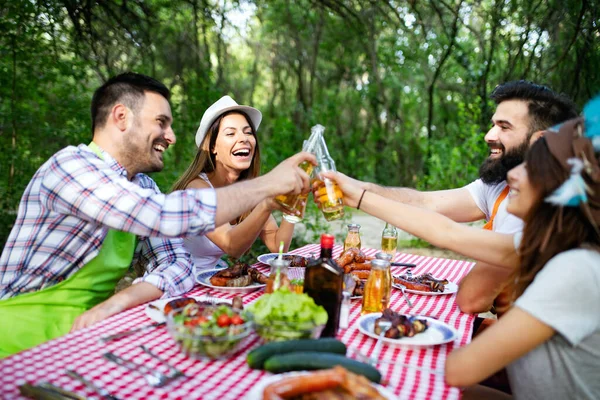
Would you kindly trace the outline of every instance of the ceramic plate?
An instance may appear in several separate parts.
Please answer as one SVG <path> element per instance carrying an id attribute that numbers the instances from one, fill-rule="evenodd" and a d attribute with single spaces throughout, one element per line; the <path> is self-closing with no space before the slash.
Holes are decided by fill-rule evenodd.
<path id="1" fill-rule="evenodd" d="M 442 344 L 452 342 L 458 338 L 458 334 L 456 330 L 448 325 L 436 319 L 424 316 L 416 316 L 427 321 L 429 326 L 427 330 L 412 337 L 405 337 L 397 339 L 382 338 L 382 341 L 389 344 L 413 346 L 429 346 Z M 374 322 L 381 316 L 381 312 L 362 315 L 358 320 L 358 327 L 360 332 L 375 339 L 380 337 L 374 333 Z"/>
<path id="2" fill-rule="evenodd" d="M 264 254 L 257 257 L 257 260 L 262 263 L 265 264 L 269 265 L 269 262 L 273 259 L 278 257 L 279 255 L 279 253 L 267 253 L 269 254 Z M 283 253 L 283 256 L 288 255 L 292 255 L 289 253 Z"/>
<path id="3" fill-rule="evenodd" d="M 146 304 L 145 309 L 145 314 L 151 319 L 156 322 L 161 323 L 166 321 L 165 316 L 163 312 L 165 305 L 170 301 L 181 297 L 174 297 L 172 298 L 162 299 L 156 300 Z M 201 302 L 206 300 L 206 297 L 200 296 L 186 296 L 191 297 Z M 231 304 L 231 301 L 223 299 L 217 299 L 217 303 L 224 303 Z"/>
<path id="4" fill-rule="evenodd" d="M 252 389 L 252 390 L 245 395 L 243 399 L 250 400 L 263 400 L 263 392 L 265 387 L 270 384 L 278 381 L 285 378 L 295 376 L 305 375 L 311 373 L 306 371 L 300 371 L 298 372 L 290 372 L 276 375 L 272 375 L 264 378 L 257 383 Z M 388 389 L 380 385 L 373 383 L 370 384 L 375 387 L 383 397 L 389 400 L 397 399 L 397 397 Z"/>
<path id="5" fill-rule="evenodd" d="M 421 291 L 405 288 L 405 292 L 410 293 L 422 295 L 434 296 L 439 295 L 445 295 L 457 293 L 458 289 L 458 285 L 452 282 L 450 282 L 446 285 L 445 286 L 445 291 L 441 292 Z M 392 281 L 392 286 L 395 288 L 400 289 L 400 287 Z"/>
<path id="6" fill-rule="evenodd" d="M 202 271 L 196 275 L 196 280 L 199 284 L 210 288 L 219 291 L 229 293 L 246 293 L 251 292 L 266 286 L 265 284 L 261 284 L 254 282 L 248 286 L 242 287 L 231 287 L 215 286 L 210 283 L 210 278 L 216 273 L 220 271 L 220 269 L 212 269 L 210 270 Z"/>

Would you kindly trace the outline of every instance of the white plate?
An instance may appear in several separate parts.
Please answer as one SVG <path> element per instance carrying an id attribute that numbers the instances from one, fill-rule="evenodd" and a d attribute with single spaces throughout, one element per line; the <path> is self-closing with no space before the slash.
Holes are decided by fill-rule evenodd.
<path id="1" fill-rule="evenodd" d="M 291 372 L 268 376 L 259 381 L 257 384 L 255 384 L 251 391 L 247 393 L 244 397 L 245 400 L 262 400 L 264 388 L 268 385 L 275 382 L 288 377 L 304 375 L 311 373 L 308 371 L 300 371 L 296 372 Z M 378 384 L 371 383 L 379 392 L 384 398 L 391 400 L 397 399 L 397 397 L 388 389 Z"/>
<path id="2" fill-rule="evenodd" d="M 277 258 L 279 255 L 279 253 L 270 253 L 266 254 L 263 254 L 257 257 L 257 260 L 262 263 L 265 264 L 269 265 L 269 262 L 273 259 Z M 284 253 L 282 254 L 283 256 L 288 255 L 292 255 L 289 253 Z"/>
<path id="3" fill-rule="evenodd" d="M 217 291 L 225 292 L 230 293 L 248 293 L 264 287 L 267 285 L 254 282 L 248 286 L 242 287 L 231 287 L 215 286 L 210 283 L 210 279 L 213 275 L 222 269 L 212 269 L 198 273 L 196 277 L 196 281 L 201 285 L 208 287 Z"/>
<path id="4" fill-rule="evenodd" d="M 382 341 L 389 344 L 413 346 L 429 346 L 442 344 L 452 342 L 458 338 L 458 334 L 456 330 L 450 326 L 440 321 L 430 317 L 422 316 L 417 316 L 417 318 L 426 320 L 429 326 L 427 330 L 412 337 L 406 337 L 395 339 L 382 337 Z M 374 326 L 375 320 L 382 316 L 381 312 L 362 315 L 357 321 L 359 330 L 362 333 L 378 340 L 379 336 L 374 333 Z"/>
<path id="5" fill-rule="evenodd" d="M 405 292 L 410 293 L 416 294 L 433 296 L 440 295 L 445 295 L 457 293 L 458 289 L 458 285 L 454 283 L 449 281 L 449 282 L 445 287 L 445 288 L 443 292 L 423 291 L 414 290 L 406 288 L 405 287 Z M 392 286 L 395 288 L 400 289 L 399 285 L 395 284 L 392 278 Z"/>
<path id="6" fill-rule="evenodd" d="M 147 303 L 145 307 L 145 313 L 149 318 L 158 323 L 162 323 L 166 321 L 165 316 L 163 312 L 165 306 L 169 301 L 186 296 L 182 296 L 180 297 L 176 297 L 156 300 L 151 302 Z M 200 302 L 206 300 L 206 298 L 201 296 L 187 296 L 195 299 Z M 231 304 L 231 302 L 227 300 L 223 299 L 216 299 L 217 303 L 224 303 Z M 156 309 L 150 306 L 151 304 L 159 309 Z"/>

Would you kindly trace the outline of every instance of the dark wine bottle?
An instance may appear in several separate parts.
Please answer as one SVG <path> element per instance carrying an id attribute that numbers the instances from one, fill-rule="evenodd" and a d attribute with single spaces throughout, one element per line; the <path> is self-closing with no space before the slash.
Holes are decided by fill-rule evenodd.
<path id="1" fill-rule="evenodd" d="M 328 315 L 328 320 L 324 329 L 321 334 L 321 337 L 336 337 L 339 327 L 340 311 L 342 302 L 343 280 L 344 271 L 337 264 L 332 257 L 332 252 L 334 240 L 334 236 L 326 234 L 321 235 L 321 254 L 319 258 L 310 262 L 306 268 L 304 284 L 304 292 L 314 299 L 316 304 L 324 307 Z"/>

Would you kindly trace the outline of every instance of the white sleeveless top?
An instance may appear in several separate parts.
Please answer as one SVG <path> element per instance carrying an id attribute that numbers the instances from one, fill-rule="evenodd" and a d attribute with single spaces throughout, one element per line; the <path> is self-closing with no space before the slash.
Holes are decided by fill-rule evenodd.
<path id="1" fill-rule="evenodd" d="M 215 268 L 217 268 L 220 258 L 226 253 L 220 248 L 205 235 L 198 236 L 188 237 L 184 238 L 184 247 L 190 252 L 194 267 L 194 276 L 203 271 Z M 209 184 L 211 188 L 213 187 L 205 173 L 200 173 L 199 177 Z"/>

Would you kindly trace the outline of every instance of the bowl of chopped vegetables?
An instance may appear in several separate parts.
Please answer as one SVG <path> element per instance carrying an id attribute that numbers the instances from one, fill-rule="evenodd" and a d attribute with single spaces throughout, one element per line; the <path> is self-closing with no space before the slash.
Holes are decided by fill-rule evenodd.
<path id="1" fill-rule="evenodd" d="M 181 309 L 176 309 L 170 312 L 166 318 L 167 330 L 183 352 L 190 358 L 204 358 L 215 359 L 227 357 L 237 351 L 241 342 L 252 332 L 253 322 L 250 313 L 236 312 L 228 305 L 213 305 L 191 304 Z"/>
<path id="2" fill-rule="evenodd" d="M 320 337 L 322 331 L 327 321 L 327 313 L 323 307 L 316 305 L 311 297 L 305 294 L 298 294 L 283 288 L 270 294 L 263 295 L 254 303 L 247 308 L 253 314 L 255 332 L 266 342 Z"/>

